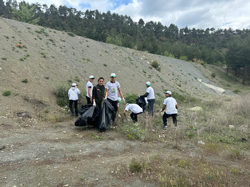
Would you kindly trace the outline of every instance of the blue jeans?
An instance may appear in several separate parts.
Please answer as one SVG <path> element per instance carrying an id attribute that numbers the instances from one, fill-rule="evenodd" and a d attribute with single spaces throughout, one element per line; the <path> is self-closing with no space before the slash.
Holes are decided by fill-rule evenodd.
<path id="1" fill-rule="evenodd" d="M 148 111 L 149 117 L 150 115 L 153 116 L 154 114 L 153 110 L 154 108 L 155 99 L 146 100 L 148 101 Z"/>

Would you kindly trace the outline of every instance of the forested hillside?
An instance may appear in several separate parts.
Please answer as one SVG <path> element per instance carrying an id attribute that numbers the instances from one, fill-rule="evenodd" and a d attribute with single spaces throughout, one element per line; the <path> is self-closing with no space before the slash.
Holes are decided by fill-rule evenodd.
<path id="1" fill-rule="evenodd" d="M 160 23 L 151 21 L 145 23 L 142 18 L 138 22 L 134 22 L 129 16 L 120 15 L 110 12 L 102 13 L 97 10 L 86 10 L 85 12 L 79 11 L 74 8 L 69 8 L 65 6 L 61 6 L 57 7 L 53 5 L 28 4 L 24 1 L 19 4 L 15 1 L 10 0 L 5 3 L 0 0 L 0 16 L 42 26 L 73 33 L 77 35 L 87 37 L 95 40 L 135 49 L 152 53 L 176 58 L 181 60 L 198 62 L 202 64 L 217 64 L 221 65 L 226 64 L 229 70 L 233 70 L 234 76 L 243 76 L 243 84 L 245 84 L 249 77 L 250 70 L 249 66 L 250 62 L 250 44 L 250 29 L 221 29 L 209 28 L 205 29 L 187 28 L 179 28 L 173 24 L 165 26 Z"/>

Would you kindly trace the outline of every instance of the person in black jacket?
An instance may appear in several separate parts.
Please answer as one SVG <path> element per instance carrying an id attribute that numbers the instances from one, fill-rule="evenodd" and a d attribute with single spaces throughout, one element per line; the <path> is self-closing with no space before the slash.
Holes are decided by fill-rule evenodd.
<path id="1" fill-rule="evenodd" d="M 105 96 L 105 88 L 103 84 L 104 80 L 103 76 L 102 78 L 101 76 L 98 80 L 98 84 L 97 85 L 93 87 L 92 96 L 93 102 L 93 106 L 97 106 L 96 107 L 100 112 L 102 107 L 101 106 L 103 100 Z"/>

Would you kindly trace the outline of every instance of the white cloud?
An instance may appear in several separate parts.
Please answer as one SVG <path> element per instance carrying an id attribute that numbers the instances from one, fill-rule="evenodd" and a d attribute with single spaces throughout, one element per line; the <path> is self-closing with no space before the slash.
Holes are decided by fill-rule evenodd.
<path id="1" fill-rule="evenodd" d="M 176 25 L 180 28 L 187 26 L 190 28 L 226 28 L 230 27 L 234 29 L 239 28 L 237 29 L 249 28 L 250 18 L 250 13 L 249 9 L 250 5 L 250 1 L 242 0 L 211 0 L 207 1 L 201 0 L 174 0 L 170 1 L 162 0 L 132 0 L 132 2 L 126 5 L 122 4 L 117 6 L 121 1 L 117 0 L 116 1 L 112 0 L 39 0 L 40 5 L 46 4 L 49 6 L 53 4 L 58 7 L 61 5 L 71 6 L 79 10 L 85 11 L 86 9 L 95 10 L 106 13 L 108 11 L 114 12 L 118 14 L 130 16 L 136 23 L 141 17 L 146 22 L 151 21 L 160 22 L 164 25 L 168 26 L 172 23 Z M 81 4 L 88 4 L 91 6 L 86 8 L 81 8 Z M 25 2 L 34 3 L 36 2 L 33 0 L 28 0 Z"/>

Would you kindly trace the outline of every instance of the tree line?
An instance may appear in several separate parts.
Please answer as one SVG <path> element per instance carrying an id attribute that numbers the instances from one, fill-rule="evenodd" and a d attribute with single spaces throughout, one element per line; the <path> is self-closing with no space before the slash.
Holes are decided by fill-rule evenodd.
<path id="1" fill-rule="evenodd" d="M 245 51 L 249 49 L 247 44 L 250 37 L 250 29 L 217 29 L 213 28 L 199 29 L 185 27 L 179 29 L 176 25 L 172 24 L 165 26 L 158 22 L 150 21 L 146 22 L 142 19 L 135 23 L 129 16 L 120 15 L 110 12 L 102 13 L 97 10 L 86 10 L 85 12 L 79 11 L 74 8 L 69 8 L 66 6 L 61 6 L 57 7 L 54 5 L 47 6 L 46 4 L 30 4 L 23 1 L 19 3 L 15 0 L 8 0 L 5 4 L 3 0 L 0 0 L 0 16 L 46 27 L 58 30 L 75 33 L 77 35 L 104 42 L 148 52 L 155 54 L 163 55 L 176 58 L 187 61 L 194 61 L 203 63 L 225 65 L 235 71 L 235 76 L 245 75 L 246 79 L 249 75 L 249 63 L 250 59 Z"/>

